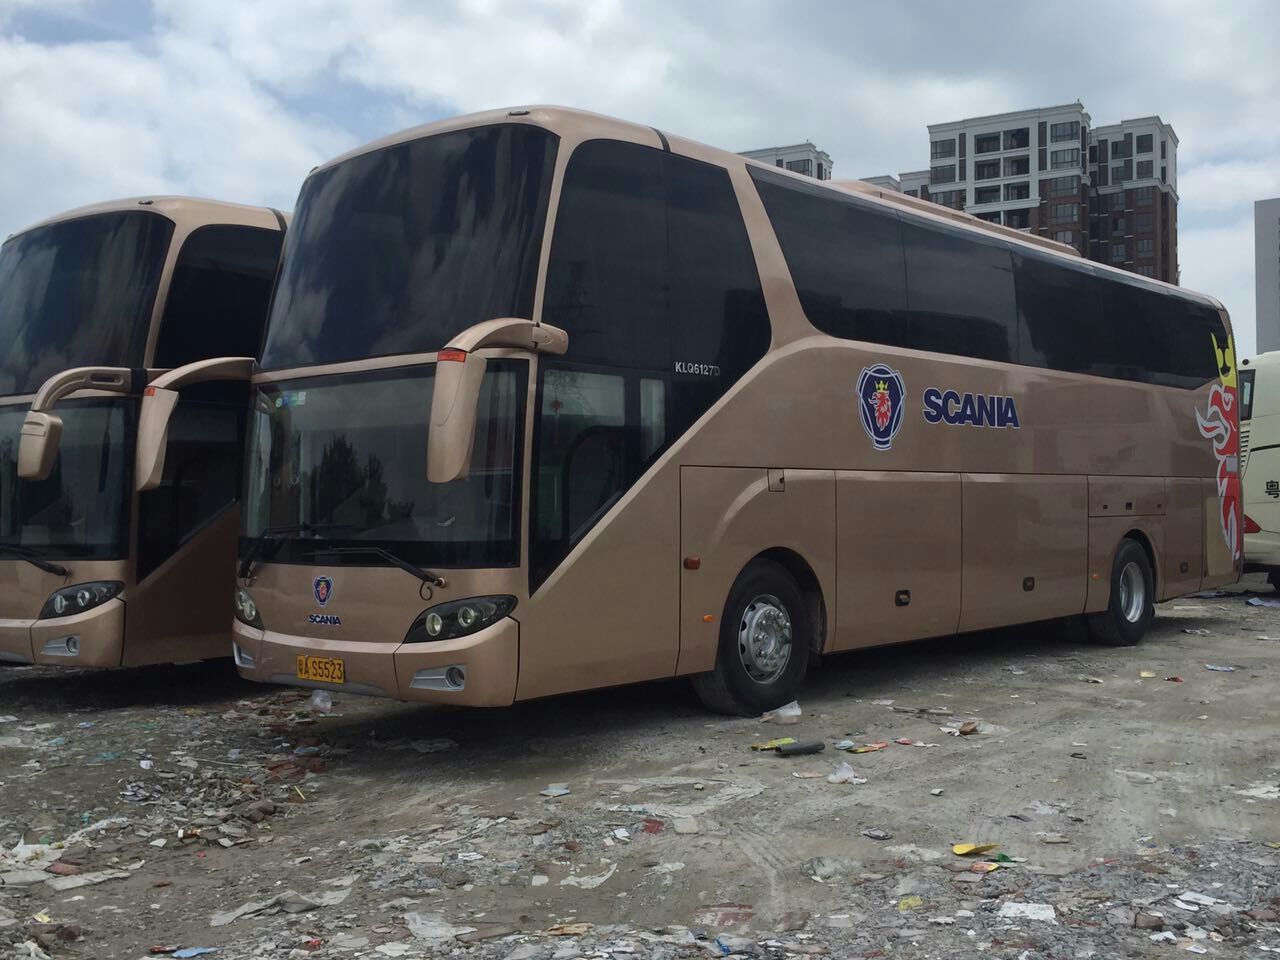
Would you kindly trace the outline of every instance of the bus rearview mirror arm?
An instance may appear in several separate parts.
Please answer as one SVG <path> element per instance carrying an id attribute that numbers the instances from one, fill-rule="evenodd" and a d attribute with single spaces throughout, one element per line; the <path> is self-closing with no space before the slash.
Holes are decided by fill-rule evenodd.
<path id="1" fill-rule="evenodd" d="M 481 348 L 498 347 L 557 355 L 565 354 L 568 346 L 568 334 L 560 328 L 517 318 L 500 318 L 476 324 L 455 336 L 438 354 L 434 380 L 427 449 L 427 480 L 432 483 L 445 483 L 468 476 L 471 461 L 479 395 L 487 361 L 474 353 Z"/>
<path id="2" fill-rule="evenodd" d="M 255 362 L 251 357 L 224 357 L 204 360 L 173 369 L 157 377 L 144 391 L 139 414 L 135 466 L 135 486 L 140 491 L 152 490 L 159 486 L 162 479 L 167 445 L 167 433 L 171 416 L 179 398 L 178 387 L 193 383 L 217 380 L 248 380 L 252 374 Z"/>
<path id="3" fill-rule="evenodd" d="M 46 380 L 38 390 L 22 425 L 19 443 L 18 475 L 22 480 L 37 481 L 47 479 L 58 453 L 63 424 L 59 416 L 51 412 L 58 400 L 78 390 L 91 389 L 126 395 L 142 388 L 147 382 L 147 371 L 115 367 L 78 367 L 62 371 Z"/>

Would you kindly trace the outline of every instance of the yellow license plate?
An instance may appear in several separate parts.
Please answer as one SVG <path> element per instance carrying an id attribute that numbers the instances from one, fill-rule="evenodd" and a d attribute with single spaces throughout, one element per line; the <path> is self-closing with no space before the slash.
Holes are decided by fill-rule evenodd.
<path id="1" fill-rule="evenodd" d="M 345 662 L 341 659 L 299 655 L 296 659 L 296 673 L 298 680 L 317 681 L 338 684 L 345 683 Z"/>

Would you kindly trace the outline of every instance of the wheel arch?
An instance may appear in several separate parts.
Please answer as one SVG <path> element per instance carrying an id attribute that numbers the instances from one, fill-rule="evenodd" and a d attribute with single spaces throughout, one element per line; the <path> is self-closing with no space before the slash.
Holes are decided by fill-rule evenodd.
<path id="1" fill-rule="evenodd" d="M 752 560 L 762 559 L 772 561 L 783 567 L 796 582 L 806 601 L 806 612 L 813 627 L 812 653 L 819 656 L 826 649 L 828 630 L 827 606 L 820 582 L 812 567 L 805 558 L 791 548 L 775 547 L 760 552 Z"/>
<path id="2" fill-rule="evenodd" d="M 1156 552 L 1149 536 L 1144 530 L 1134 527 L 1126 532 L 1117 543 L 1113 552 L 1113 561 L 1115 555 L 1119 550 L 1124 540 L 1131 539 L 1138 543 L 1142 548 L 1147 557 L 1152 569 L 1153 591 L 1153 600 L 1162 596 L 1162 571 L 1158 562 Z"/>

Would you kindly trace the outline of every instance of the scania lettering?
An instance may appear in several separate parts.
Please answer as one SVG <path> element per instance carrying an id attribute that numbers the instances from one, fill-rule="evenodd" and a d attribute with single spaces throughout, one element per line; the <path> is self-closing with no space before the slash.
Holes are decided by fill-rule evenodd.
<path id="1" fill-rule="evenodd" d="M 1015 400 L 1012 396 L 961 394 L 954 390 L 941 390 L 937 388 L 927 388 L 924 393 L 924 419 L 930 423 L 943 422 L 952 425 L 963 425 L 1019 428 L 1019 424 Z"/>
<path id="2" fill-rule="evenodd" d="M 1229 319 L 1214 299 L 1072 257 L 1068 247 L 864 184 L 817 182 L 653 129 L 567 109 L 530 108 L 451 119 L 391 136 L 318 167 L 303 184 L 253 386 L 235 635 L 243 677 L 446 704 L 493 705 L 589 688 L 686 675 L 712 708 L 749 715 L 791 700 L 817 658 L 844 650 L 1076 615 L 1105 643 L 1136 643 L 1150 623 L 1156 601 L 1238 579 L 1241 553 L 1225 520 L 1232 516 L 1229 420 L 1215 413 L 1213 439 L 1198 428 L 1222 390 L 1231 351 Z M 920 415 L 927 387 L 973 396 L 973 430 Z M 338 583 L 323 609 L 343 623 L 315 627 L 317 576 Z"/>

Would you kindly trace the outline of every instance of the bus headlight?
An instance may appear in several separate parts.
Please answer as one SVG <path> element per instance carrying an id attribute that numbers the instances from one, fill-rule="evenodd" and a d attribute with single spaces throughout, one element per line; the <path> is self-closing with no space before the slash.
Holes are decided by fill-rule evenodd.
<path id="1" fill-rule="evenodd" d="M 59 589 L 52 594 L 41 609 L 38 619 L 69 616 L 77 614 L 96 607 L 117 596 L 123 589 L 124 583 L 113 581 L 95 581 Z"/>
<path id="2" fill-rule="evenodd" d="M 503 595 L 477 597 L 443 603 L 430 608 L 416 618 L 405 639 L 405 643 L 445 640 L 470 635 L 509 615 L 516 608 L 516 597 Z"/>
<path id="3" fill-rule="evenodd" d="M 263 630 L 263 624 L 256 603 L 246 589 L 237 588 L 234 595 L 235 617 L 244 624 Z"/>

